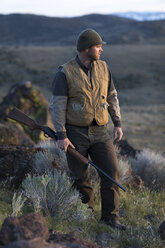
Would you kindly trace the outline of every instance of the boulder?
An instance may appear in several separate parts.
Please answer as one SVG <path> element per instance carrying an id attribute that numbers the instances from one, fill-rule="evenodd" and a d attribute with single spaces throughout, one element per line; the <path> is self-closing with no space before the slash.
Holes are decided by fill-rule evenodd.
<path id="1" fill-rule="evenodd" d="M 50 234 L 46 224 L 46 219 L 41 214 L 37 213 L 31 213 L 27 215 L 19 217 L 10 217 L 6 218 L 4 222 L 0 231 L 0 247 L 5 248 L 98 248 L 98 246 L 87 242 L 70 234 L 62 234 L 58 232 L 50 230 Z"/>
<path id="2" fill-rule="evenodd" d="M 10 189 L 10 187 L 14 188 L 18 188 L 22 182 L 25 177 L 26 174 L 33 171 L 32 157 L 36 152 L 44 150 L 41 148 L 30 148 L 24 147 L 8 146 L 0 145 L 0 178 L 1 184 L 7 181 L 7 185 Z"/>
<path id="3" fill-rule="evenodd" d="M 28 114 L 31 118 L 35 120 L 41 125 L 47 125 L 53 128 L 49 111 L 49 104 L 40 90 L 34 87 L 31 82 L 27 82 L 19 83 L 14 85 L 10 88 L 8 93 L 0 104 L 0 120 L 1 122 L 5 120 L 11 122 L 11 119 L 7 119 L 6 116 L 14 107 L 16 107 L 23 111 L 24 113 Z M 44 137 L 42 132 L 38 130 L 34 132 L 31 132 L 31 131 L 28 127 L 24 126 L 24 129 L 27 134 L 36 142 L 44 138 Z"/>
<path id="4" fill-rule="evenodd" d="M 1 246 L 0 247 L 1 248 L 1 247 L 4 248 L 53 248 L 46 245 L 48 245 L 46 241 L 44 239 L 40 238 L 33 238 L 35 239 L 27 240 L 22 240 L 11 242 L 5 245 Z"/>
<path id="5" fill-rule="evenodd" d="M 47 226 L 45 217 L 38 213 L 31 213 L 27 215 L 19 217 L 10 217 L 6 218 L 2 226 L 2 228 L 0 232 L 0 243 L 5 245 L 6 244 L 13 241 L 24 240 L 28 240 L 40 237 L 46 240 L 49 238 L 49 232 Z"/>
<path id="6" fill-rule="evenodd" d="M 30 147 L 34 146 L 35 143 L 32 140 L 24 131 L 22 127 L 17 125 L 13 123 L 5 122 L 1 123 L 0 124 L 0 145 L 7 145 L 24 146 L 30 146 Z"/>
<path id="7" fill-rule="evenodd" d="M 37 153 L 42 152 L 46 152 L 46 148 L 38 147 L 33 147 L 13 146 L 8 146 L 0 145 L 0 181 L 1 185 L 5 184 L 5 187 L 10 188 L 16 189 L 20 186 L 26 175 L 26 174 L 30 173 L 31 175 L 36 174 L 35 162 L 34 158 Z M 60 158 L 58 158 L 56 163 L 56 156 L 54 156 L 54 158 L 51 164 L 52 164 L 52 169 L 55 168 L 59 170 L 63 169 L 59 166 L 59 162 Z"/>

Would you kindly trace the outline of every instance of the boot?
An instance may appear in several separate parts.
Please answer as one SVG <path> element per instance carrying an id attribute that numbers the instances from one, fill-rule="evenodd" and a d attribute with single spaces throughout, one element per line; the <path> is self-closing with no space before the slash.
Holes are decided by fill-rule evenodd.
<path id="1" fill-rule="evenodd" d="M 117 229 L 125 231 L 126 230 L 126 226 L 125 225 L 120 223 L 118 219 L 117 219 L 115 215 L 111 215 L 109 218 L 105 218 L 103 217 L 102 216 L 101 221 L 105 222 L 103 223 L 115 229 Z"/>

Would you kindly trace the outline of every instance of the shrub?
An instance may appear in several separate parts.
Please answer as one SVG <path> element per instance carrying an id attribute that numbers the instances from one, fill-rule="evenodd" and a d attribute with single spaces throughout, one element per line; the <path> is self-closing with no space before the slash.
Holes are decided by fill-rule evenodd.
<path id="1" fill-rule="evenodd" d="M 34 208 L 35 212 L 43 211 L 46 216 L 51 216 L 56 221 L 60 220 L 61 221 L 73 219 L 83 220 L 89 217 L 90 213 L 88 206 L 82 203 L 79 194 L 77 190 L 72 187 L 73 183 L 67 174 L 67 162 L 65 152 L 61 151 L 54 142 L 50 141 L 45 141 L 38 144 L 37 146 L 45 149 L 36 153 L 33 158 L 33 167 L 35 171 L 35 175 L 27 175 L 26 179 L 22 182 L 23 192 L 18 195 L 14 195 L 13 200 L 13 215 L 17 215 L 20 211 L 24 203 L 25 196 L 32 204 Z M 54 162 L 57 168 L 53 167 Z"/>
<path id="2" fill-rule="evenodd" d="M 82 203 L 79 194 L 76 190 L 72 188 L 72 182 L 65 173 L 61 173 L 54 169 L 54 172 L 47 172 L 47 174 L 39 176 L 33 176 L 33 177 L 29 175 L 23 182 L 22 186 L 23 186 L 25 196 L 30 200 L 31 200 L 33 205 L 36 212 L 43 210 L 46 215 L 50 216 L 56 220 L 56 221 L 61 220 L 68 220 L 73 218 L 81 220 L 81 219 L 89 217 L 89 212 L 86 205 Z"/>
<path id="3" fill-rule="evenodd" d="M 56 164 L 60 169 L 62 171 L 68 173 L 68 166 L 65 152 L 58 148 L 56 142 L 49 140 L 45 141 L 43 141 L 36 145 L 36 147 L 40 147 L 45 149 L 45 151 L 39 152 L 34 155 L 33 163 L 35 171 L 39 173 L 45 172 L 48 170 L 52 169 L 52 165 L 54 160 Z"/>
<path id="4" fill-rule="evenodd" d="M 46 172 L 54 169 L 52 164 L 54 159 L 54 157 L 50 153 L 45 150 L 46 151 L 40 151 L 34 154 L 33 157 L 33 169 L 35 170 L 36 174 L 41 175 L 46 173 Z"/>
<path id="5" fill-rule="evenodd" d="M 160 154 L 161 153 L 156 153 L 147 149 L 144 149 L 141 153 L 137 154 L 136 158 L 134 159 L 130 159 L 131 164 L 133 171 L 133 173 L 140 176 L 144 182 L 147 187 L 158 189 L 165 189 L 165 179 L 164 181 L 165 175 L 165 157 Z"/>

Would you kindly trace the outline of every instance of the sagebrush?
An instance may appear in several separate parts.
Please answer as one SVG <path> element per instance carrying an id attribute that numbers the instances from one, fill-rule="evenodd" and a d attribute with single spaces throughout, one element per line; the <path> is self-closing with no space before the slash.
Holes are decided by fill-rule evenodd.
<path id="1" fill-rule="evenodd" d="M 133 173 L 140 176 L 144 182 L 147 187 L 158 189 L 165 189 L 165 158 L 162 154 L 157 152 L 157 153 L 148 149 L 144 149 L 142 152 L 138 153 L 135 159 L 130 159 L 131 164 L 133 171 Z"/>
<path id="2" fill-rule="evenodd" d="M 68 177 L 66 173 L 62 173 L 54 169 L 54 171 L 47 171 L 47 174 L 35 176 L 28 175 L 22 184 L 23 190 L 22 192 L 13 198 L 13 215 L 17 215 L 23 206 L 25 201 L 25 196 L 27 201 L 33 205 L 35 213 L 42 211 L 46 216 L 50 216 L 56 221 L 68 221 L 74 219 L 81 221 L 90 217 L 91 212 L 86 205 L 82 203 L 79 194 L 77 190 L 72 187 L 73 183 Z"/>

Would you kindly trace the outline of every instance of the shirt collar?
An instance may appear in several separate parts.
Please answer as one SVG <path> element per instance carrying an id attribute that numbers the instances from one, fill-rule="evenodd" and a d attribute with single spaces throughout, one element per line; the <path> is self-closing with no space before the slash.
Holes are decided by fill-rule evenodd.
<path id="1" fill-rule="evenodd" d="M 80 60 L 78 56 L 77 54 L 76 59 L 77 62 L 84 71 L 89 71 L 90 69 L 85 66 Z"/>

